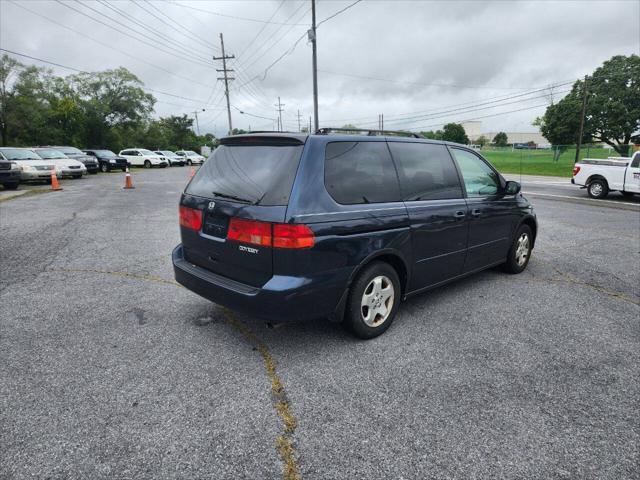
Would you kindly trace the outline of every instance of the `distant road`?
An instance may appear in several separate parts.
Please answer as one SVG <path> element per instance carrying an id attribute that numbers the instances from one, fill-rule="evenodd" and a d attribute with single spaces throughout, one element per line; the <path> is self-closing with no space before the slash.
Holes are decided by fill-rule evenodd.
<path id="1" fill-rule="evenodd" d="M 571 184 L 571 179 L 562 177 L 535 176 L 512 174 L 504 174 L 505 179 L 519 181 L 522 185 L 522 190 L 524 194 L 533 198 L 537 197 L 560 201 L 575 202 L 640 211 L 640 195 L 636 195 L 632 197 L 625 197 L 621 194 L 617 192 L 611 192 L 606 199 L 600 200 L 593 199 L 588 196 L 586 190 Z"/>

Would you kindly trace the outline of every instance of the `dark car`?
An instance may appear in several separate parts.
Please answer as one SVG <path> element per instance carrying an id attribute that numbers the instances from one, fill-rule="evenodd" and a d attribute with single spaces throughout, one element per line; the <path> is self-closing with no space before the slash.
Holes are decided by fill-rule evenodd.
<path id="1" fill-rule="evenodd" d="M 507 272 L 521 273 L 527 266 L 537 233 L 537 222 L 530 203 L 522 196 L 518 182 L 506 181 L 480 154 L 462 145 L 419 138 L 386 136 L 262 133 L 227 137 L 190 181 L 181 197 L 179 212 L 182 243 L 171 254 L 177 282 L 213 302 L 276 322 L 300 319 L 327 318 L 345 323 L 358 337 L 371 338 L 383 333 L 391 323 L 403 299 L 491 267 L 502 265 Z"/>
<path id="2" fill-rule="evenodd" d="M 98 149 L 96 150 L 82 150 L 85 154 L 95 158 L 98 162 L 100 171 L 104 172 L 108 172 L 119 169 L 119 170 L 126 171 L 128 164 L 127 160 L 123 157 L 117 155 L 112 151 L 104 149 Z"/>
<path id="3" fill-rule="evenodd" d="M 99 170 L 99 165 L 97 160 L 93 157 L 88 155 L 82 151 L 74 147 L 70 146 L 45 146 L 43 147 L 54 149 L 59 151 L 63 153 L 68 157 L 73 159 L 79 161 L 84 164 L 90 174 L 96 174 Z"/>
<path id="4" fill-rule="evenodd" d="M 6 189 L 10 190 L 14 190 L 18 188 L 20 181 L 21 175 L 21 171 L 18 167 L 16 163 L 6 160 L 0 156 L 0 184 Z"/>

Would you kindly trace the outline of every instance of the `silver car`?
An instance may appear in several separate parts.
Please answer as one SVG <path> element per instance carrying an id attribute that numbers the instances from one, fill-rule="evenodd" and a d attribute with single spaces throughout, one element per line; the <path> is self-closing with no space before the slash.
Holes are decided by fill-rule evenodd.
<path id="1" fill-rule="evenodd" d="M 50 148 L 33 148 L 32 150 L 45 160 L 50 161 L 56 165 L 56 175 L 61 178 L 65 177 L 80 178 L 87 173 L 87 168 L 83 163 L 68 157 L 60 151 Z"/>
<path id="2" fill-rule="evenodd" d="M 29 149 L 24 148 L 0 147 L 0 154 L 4 159 L 15 163 L 21 170 L 21 182 L 41 180 L 42 181 L 47 181 L 51 179 L 51 172 L 55 170 L 55 166 L 52 162 L 44 160 L 36 153 Z"/>

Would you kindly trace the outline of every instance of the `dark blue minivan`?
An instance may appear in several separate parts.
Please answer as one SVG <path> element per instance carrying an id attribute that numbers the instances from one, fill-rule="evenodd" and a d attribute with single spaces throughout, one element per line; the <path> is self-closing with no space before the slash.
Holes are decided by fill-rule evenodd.
<path id="1" fill-rule="evenodd" d="M 537 222 L 530 203 L 521 195 L 519 183 L 507 181 L 478 153 L 462 145 L 419 138 L 384 135 L 355 135 L 322 133 L 311 135 L 272 132 L 226 137 L 196 174 L 181 196 L 179 214 L 182 243 L 175 248 L 172 256 L 176 280 L 190 290 L 218 304 L 272 321 L 325 318 L 343 323 L 357 336 L 370 339 L 384 332 L 393 320 L 402 299 L 488 268 L 500 265 L 509 273 L 518 273 L 526 269 L 536 237 Z"/>

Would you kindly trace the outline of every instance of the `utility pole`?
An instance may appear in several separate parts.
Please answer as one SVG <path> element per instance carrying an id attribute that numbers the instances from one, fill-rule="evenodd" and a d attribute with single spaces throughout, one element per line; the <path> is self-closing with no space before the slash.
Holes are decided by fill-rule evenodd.
<path id="1" fill-rule="evenodd" d="M 299 132 L 301 132 L 301 115 L 299 109 L 297 110 L 298 128 Z"/>
<path id="2" fill-rule="evenodd" d="M 584 129 L 587 99 L 588 80 L 588 76 L 585 75 L 584 83 L 583 88 L 583 94 L 581 116 L 580 127 L 579 132 L 579 136 L 577 142 L 576 152 L 575 159 L 574 163 L 578 163 L 580 159 L 579 157 L 580 155 L 581 146 Z"/>
<path id="3" fill-rule="evenodd" d="M 314 117 L 315 132 L 319 129 L 318 100 L 317 68 L 317 53 L 316 30 L 316 17 L 315 0 L 312 0 L 312 28 L 308 32 L 308 37 L 312 44 L 312 55 L 313 77 L 313 95 Z"/>
<path id="4" fill-rule="evenodd" d="M 312 128 L 312 119 L 310 115 L 309 118 L 309 134 L 311 135 L 313 133 Z"/>
<path id="5" fill-rule="evenodd" d="M 196 132 L 199 137 L 200 135 L 198 117 L 198 112 L 197 110 L 193 112 L 190 112 L 194 114 L 196 123 Z M 204 108 L 200 111 L 204 112 L 205 110 Z"/>
<path id="6" fill-rule="evenodd" d="M 278 104 L 275 105 L 276 109 L 278 112 L 278 131 L 283 131 L 282 118 L 282 113 L 283 109 L 281 108 L 286 105 L 285 104 L 281 104 L 280 98 L 278 95 Z"/>
<path id="7" fill-rule="evenodd" d="M 222 53 L 222 57 L 213 57 L 213 60 L 222 60 L 223 65 L 223 69 L 215 69 L 219 72 L 223 72 L 224 77 L 218 77 L 217 80 L 224 80 L 225 86 L 226 103 L 227 103 L 228 118 L 229 130 L 228 134 L 231 135 L 233 130 L 232 125 L 232 119 L 231 115 L 229 93 L 228 82 L 236 79 L 232 77 L 228 77 L 228 72 L 233 72 L 233 69 L 227 69 L 226 64 L 226 59 L 234 59 L 236 55 L 225 55 L 223 36 L 220 32 L 221 49 Z"/>

